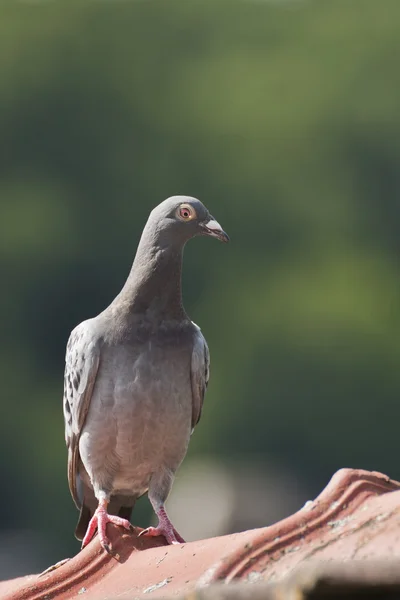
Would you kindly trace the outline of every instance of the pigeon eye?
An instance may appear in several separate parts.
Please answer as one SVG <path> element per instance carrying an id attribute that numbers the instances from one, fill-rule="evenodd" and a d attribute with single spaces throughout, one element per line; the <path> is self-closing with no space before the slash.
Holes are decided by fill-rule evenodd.
<path id="1" fill-rule="evenodd" d="M 189 205 L 184 204 L 186 205 L 181 205 L 178 210 L 178 215 L 180 219 L 184 221 L 188 221 L 192 219 L 196 216 L 194 209 Z"/>

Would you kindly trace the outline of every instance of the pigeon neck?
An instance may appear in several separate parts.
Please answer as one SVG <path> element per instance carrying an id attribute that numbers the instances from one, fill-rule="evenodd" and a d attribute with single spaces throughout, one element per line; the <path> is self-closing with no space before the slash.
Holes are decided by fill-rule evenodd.
<path id="1" fill-rule="evenodd" d="M 130 314 L 147 314 L 157 318 L 181 318 L 186 316 L 182 303 L 181 281 L 182 271 L 182 257 L 183 249 L 181 245 L 175 247 L 170 245 L 165 246 L 158 242 L 151 236 L 142 236 L 130 274 L 118 298 L 119 303 L 123 305 Z"/>

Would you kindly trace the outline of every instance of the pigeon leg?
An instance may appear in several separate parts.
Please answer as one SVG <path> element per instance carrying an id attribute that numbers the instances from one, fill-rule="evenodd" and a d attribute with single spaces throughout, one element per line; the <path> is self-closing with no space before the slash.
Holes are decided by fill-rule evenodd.
<path id="1" fill-rule="evenodd" d="M 174 477 L 174 472 L 169 469 L 164 469 L 158 473 L 154 474 L 150 482 L 148 496 L 159 521 L 157 527 L 149 527 L 141 532 L 138 536 L 156 536 L 163 535 L 169 544 L 174 544 L 185 543 L 185 541 L 174 528 L 165 510 L 165 502 L 171 489 Z"/>
<path id="2" fill-rule="evenodd" d="M 139 536 L 164 536 L 169 544 L 174 544 L 185 543 L 185 541 L 176 530 L 173 526 L 163 505 L 155 511 L 159 520 L 157 527 L 149 527 L 141 532 L 140 532 Z"/>
<path id="3" fill-rule="evenodd" d="M 129 521 L 117 516 L 108 514 L 107 511 L 108 501 L 104 499 L 101 499 L 97 508 L 92 518 L 89 523 L 85 536 L 82 542 L 82 549 L 91 541 L 97 529 L 101 545 L 107 553 L 111 553 L 110 544 L 106 534 L 106 529 L 107 523 L 112 523 L 118 526 L 121 526 L 128 530 L 131 529 L 131 525 Z"/>

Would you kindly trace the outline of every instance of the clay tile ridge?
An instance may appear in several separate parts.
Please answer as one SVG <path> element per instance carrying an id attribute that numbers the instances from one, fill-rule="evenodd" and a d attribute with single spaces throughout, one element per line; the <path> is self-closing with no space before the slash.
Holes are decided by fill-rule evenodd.
<path id="1" fill-rule="evenodd" d="M 183 595 L 198 587 L 218 582 L 243 581 L 279 581 L 305 561 L 361 558 L 376 559 L 389 558 L 400 551 L 400 519 L 400 483 L 380 473 L 348 469 L 340 469 L 317 498 L 293 515 L 269 527 L 173 546 L 166 546 L 163 538 L 137 538 L 138 529 L 124 535 L 115 527 L 109 525 L 109 535 L 118 558 L 111 557 L 101 550 L 97 538 L 86 548 L 60 567 L 43 575 L 33 575 L 0 583 L 0 597 L 4 600 L 44 600 L 80 598 L 84 600 L 107 600 L 111 598 L 126 599 Z"/>

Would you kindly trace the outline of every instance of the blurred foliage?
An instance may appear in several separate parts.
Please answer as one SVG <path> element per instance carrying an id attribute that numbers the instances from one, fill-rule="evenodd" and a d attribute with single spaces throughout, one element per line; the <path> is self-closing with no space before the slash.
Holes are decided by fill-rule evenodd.
<path id="1" fill-rule="evenodd" d="M 349 466 L 380 470 L 400 479 L 397 456 L 400 378 L 400 110 L 400 3 L 396 0 L 338 0 L 330 1 L 170 0 L 17 2 L 12 0 L 0 4 L 0 175 L 1 361 L 1 527 L 34 529 L 53 544 L 59 557 L 77 549 L 72 534 L 77 515 L 68 493 L 61 404 L 64 349 L 69 332 L 79 321 L 99 313 L 119 291 L 129 270 L 139 236 L 150 209 L 170 194 L 189 194 L 201 198 L 232 237 L 227 248 L 207 239 L 190 243 L 185 255 L 184 287 L 186 308 L 208 338 L 212 356 L 212 377 L 202 421 L 192 440 L 190 453 L 232 458 L 257 454 L 290 468 L 318 491 L 338 467 Z"/>

